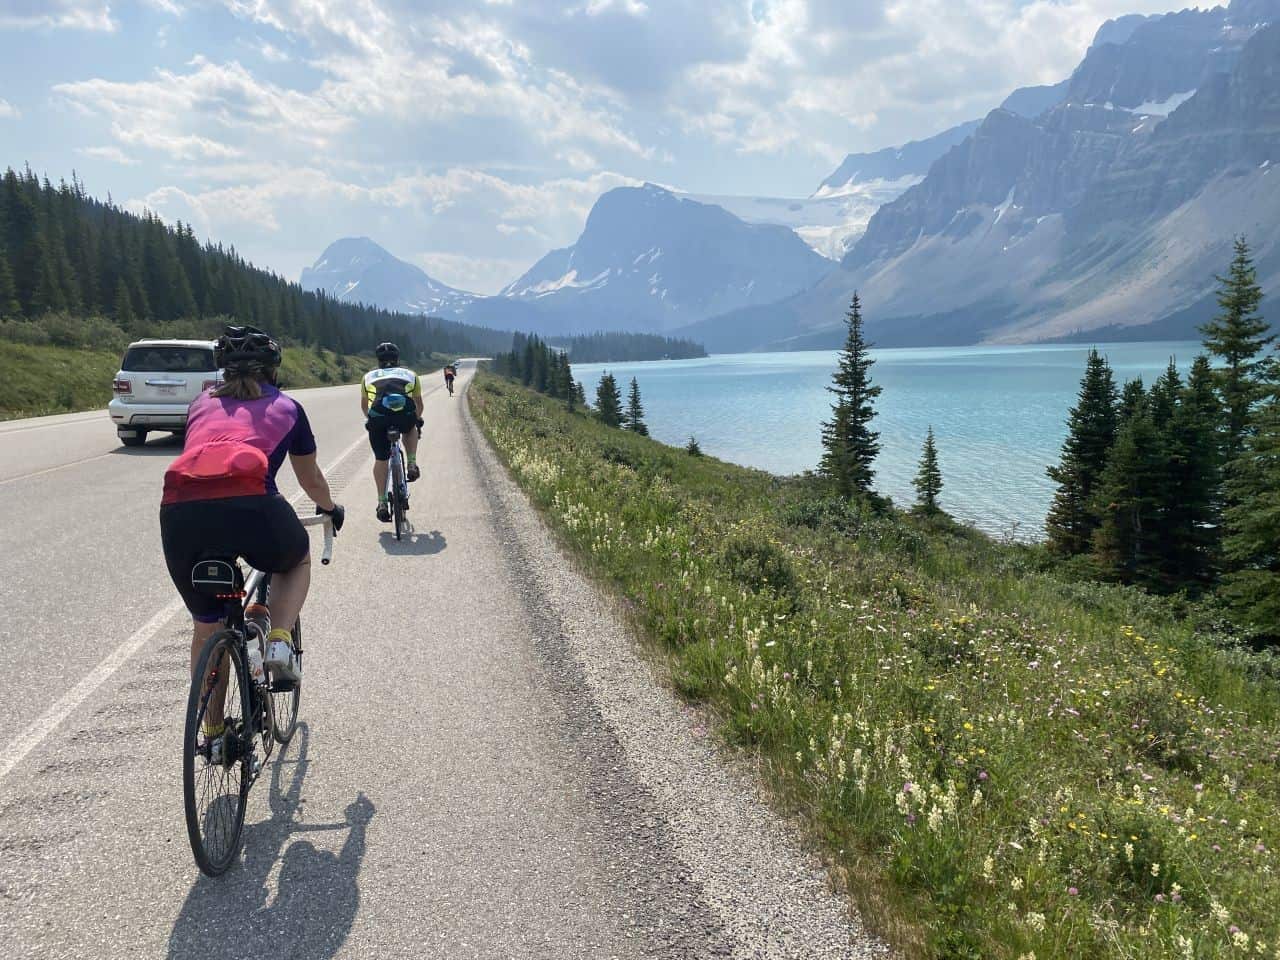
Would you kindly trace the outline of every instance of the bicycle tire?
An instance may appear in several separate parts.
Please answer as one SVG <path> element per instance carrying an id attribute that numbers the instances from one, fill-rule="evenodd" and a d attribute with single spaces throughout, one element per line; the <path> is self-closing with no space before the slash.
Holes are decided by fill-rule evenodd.
<path id="1" fill-rule="evenodd" d="M 254 736 L 250 720 L 250 682 L 238 634 L 225 628 L 210 637 L 201 652 L 190 684 L 184 733 L 183 760 L 184 809 L 190 844 L 197 865 L 202 872 L 211 877 L 221 875 L 232 865 L 238 855 L 251 780 L 251 758 Z M 231 762 L 220 766 L 225 773 L 200 776 L 216 769 L 209 761 L 207 743 L 201 749 L 202 725 L 210 696 L 205 696 L 206 680 L 215 666 L 224 670 L 228 684 L 224 694 L 224 724 L 237 732 L 231 740 L 234 751 Z M 222 789 L 211 799 L 206 780 Z M 232 715 L 236 699 L 239 703 L 239 718 Z M 217 810 L 216 830 L 210 829 L 216 806 Z M 233 680 L 237 690 L 230 689 Z M 228 791 L 234 780 L 234 790 Z"/>
<path id="2" fill-rule="evenodd" d="M 270 692 L 273 736 L 282 747 L 288 744 L 295 732 L 297 727 L 302 682 L 299 678 L 290 689 Z M 291 640 L 298 669 L 301 673 L 301 626 L 299 617 L 294 626 Z"/>
<path id="3" fill-rule="evenodd" d="M 401 541 L 405 528 L 406 498 L 405 494 L 406 486 L 403 463 L 400 457 L 395 457 L 392 466 L 392 500 L 394 523 L 394 534 L 397 541 Z"/>

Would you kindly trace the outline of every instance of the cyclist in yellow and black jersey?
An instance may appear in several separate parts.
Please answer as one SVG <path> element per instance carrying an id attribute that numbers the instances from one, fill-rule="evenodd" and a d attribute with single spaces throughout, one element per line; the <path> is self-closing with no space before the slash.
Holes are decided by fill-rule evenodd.
<path id="1" fill-rule="evenodd" d="M 367 416 L 366 424 L 375 458 L 373 473 L 379 496 L 377 515 L 382 522 L 390 522 L 391 515 L 386 488 L 391 447 L 387 432 L 393 428 L 400 431 L 404 443 L 407 460 L 406 476 L 410 482 L 418 480 L 420 473 L 416 458 L 422 424 L 423 397 L 418 375 L 412 370 L 400 365 L 399 349 L 395 344 L 385 342 L 378 345 L 375 351 L 379 366 L 364 375 L 361 386 L 361 409 Z"/>

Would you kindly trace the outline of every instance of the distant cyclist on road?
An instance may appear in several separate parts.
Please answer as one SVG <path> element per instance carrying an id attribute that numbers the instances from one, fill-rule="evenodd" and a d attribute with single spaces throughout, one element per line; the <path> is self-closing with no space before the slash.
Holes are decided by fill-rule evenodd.
<path id="1" fill-rule="evenodd" d="M 452 396 L 453 392 L 454 381 L 456 376 L 456 368 L 454 364 L 450 363 L 444 367 L 443 374 L 449 394 Z"/>
<path id="2" fill-rule="evenodd" d="M 393 343 L 385 342 L 378 345 L 375 352 L 379 366 L 364 375 L 361 387 L 361 409 L 367 416 L 366 426 L 375 458 L 373 474 L 378 493 L 377 518 L 383 522 L 391 522 L 391 512 L 386 490 L 391 448 L 388 431 L 392 429 L 400 430 L 407 457 L 407 479 L 411 482 L 419 479 L 420 473 L 416 458 L 424 407 L 422 391 L 417 374 L 411 369 L 401 366 L 399 348 Z"/>
<path id="3" fill-rule="evenodd" d="M 224 602 L 195 592 L 191 582 L 192 565 L 209 556 L 240 556 L 256 569 L 273 574 L 270 596 L 272 622 L 265 663 L 275 672 L 298 680 L 290 634 L 308 593 L 310 577 L 309 539 L 292 506 L 278 492 L 276 476 L 287 454 L 300 486 L 316 504 L 316 512 L 331 515 L 335 531 L 341 528 L 345 511 L 335 502 L 317 460 L 317 445 L 302 405 L 274 386 L 282 352 L 277 341 L 254 327 L 229 326 L 215 345 L 215 362 L 224 372 L 223 382 L 190 403 L 183 453 L 165 471 L 160 523 L 162 543 L 168 571 L 193 618 L 192 670 L 206 640 L 217 630 L 224 612 Z M 209 719 L 221 723 L 221 706 L 210 709 Z"/>

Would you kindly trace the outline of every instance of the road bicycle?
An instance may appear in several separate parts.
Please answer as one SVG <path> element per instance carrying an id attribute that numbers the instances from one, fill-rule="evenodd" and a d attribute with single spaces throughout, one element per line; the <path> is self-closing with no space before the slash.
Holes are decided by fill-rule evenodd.
<path id="1" fill-rule="evenodd" d="M 250 568 L 247 579 L 237 557 L 214 557 L 198 561 L 191 570 L 193 588 L 225 603 L 224 625 L 205 642 L 193 671 L 187 704 L 183 752 L 184 809 L 191 850 L 201 871 L 210 877 L 224 873 L 237 858 L 249 792 L 276 746 L 287 744 L 297 727 L 302 682 L 264 672 L 255 680 L 250 663 L 262 664 L 269 627 L 259 616 L 245 616 L 251 604 L 269 605 L 271 574 Z M 324 545 L 321 562 L 328 566 L 332 556 L 334 529 L 330 516 L 303 518 L 303 526 L 324 525 Z M 300 674 L 303 654 L 300 617 L 291 634 L 294 656 Z M 218 726 L 205 718 L 218 714 L 221 705 L 222 732 L 209 733 Z"/>
<path id="2" fill-rule="evenodd" d="M 408 528 L 407 514 L 409 507 L 408 485 L 406 476 L 405 457 L 401 441 L 401 434 L 398 429 L 390 428 L 387 433 L 391 451 L 388 470 L 386 491 L 393 518 L 395 540 L 400 541 Z"/>

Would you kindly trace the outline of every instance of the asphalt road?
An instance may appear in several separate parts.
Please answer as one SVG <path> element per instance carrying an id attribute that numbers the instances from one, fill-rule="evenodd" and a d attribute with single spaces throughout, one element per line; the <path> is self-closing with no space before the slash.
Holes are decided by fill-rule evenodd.
<path id="1" fill-rule="evenodd" d="M 303 621 L 307 655 L 300 732 L 250 794 L 243 861 L 217 881 L 200 877 L 188 849 L 181 803 L 181 731 L 186 692 L 189 622 L 177 602 L 160 554 L 157 513 L 162 474 L 180 446 L 164 437 L 135 450 L 119 447 L 105 412 L 0 424 L 0 656 L 0 953 L 7 958 L 239 957 L 844 957 L 879 953 L 792 835 L 755 794 L 749 776 L 720 757 L 701 720 L 657 684 L 603 597 L 567 564 L 464 413 L 465 400 L 437 389 L 428 396 L 421 480 L 411 487 L 414 536 L 398 544 L 374 516 L 375 491 L 355 387 L 301 391 L 336 497 L 349 508 L 332 567 L 316 567 Z M 286 466 L 281 492 L 298 491 Z"/>

